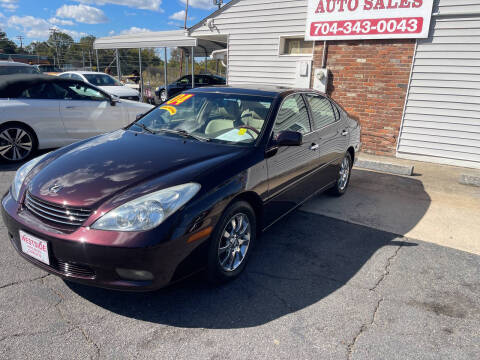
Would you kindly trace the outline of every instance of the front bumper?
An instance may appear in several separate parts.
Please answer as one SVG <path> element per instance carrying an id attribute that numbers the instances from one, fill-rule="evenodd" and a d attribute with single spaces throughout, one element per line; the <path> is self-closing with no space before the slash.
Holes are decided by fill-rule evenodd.
<path id="1" fill-rule="evenodd" d="M 111 289 L 131 291 L 151 291 L 167 286 L 176 276 L 180 266 L 194 251 L 198 244 L 188 244 L 184 236 L 165 241 L 156 241 L 159 245 L 134 247 L 111 246 L 99 245 L 99 238 L 107 236 L 122 240 L 124 244 L 131 243 L 145 243 L 146 233 L 116 233 L 94 230 L 82 227 L 72 233 L 66 233 L 50 228 L 24 209 L 21 208 L 8 192 L 2 200 L 2 214 L 4 222 L 7 228 L 10 241 L 19 254 L 28 261 L 50 273 L 78 283 Z M 21 247 L 19 231 L 23 231 L 48 242 L 48 250 L 51 265 L 47 265 L 23 253 Z M 154 275 L 153 280 L 143 281 L 134 281 L 121 278 L 117 273 L 117 268 L 147 271 Z"/>

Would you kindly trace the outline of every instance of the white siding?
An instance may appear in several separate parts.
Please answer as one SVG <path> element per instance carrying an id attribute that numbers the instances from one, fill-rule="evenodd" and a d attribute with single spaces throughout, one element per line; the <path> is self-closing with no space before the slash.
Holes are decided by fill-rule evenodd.
<path id="1" fill-rule="evenodd" d="M 398 157 L 421 156 L 433 161 L 480 168 L 480 17 L 449 16 L 433 18 L 430 38 L 419 40 L 413 66 L 411 80 L 398 148 Z M 480 0 L 441 0 L 435 4 L 434 11 L 454 13 L 480 10 Z"/>
<path id="2" fill-rule="evenodd" d="M 215 28 L 213 32 L 206 26 L 202 26 L 192 31 L 191 35 L 196 37 L 216 34 L 229 35 L 229 65 L 228 80 L 230 84 L 251 84 L 258 83 L 291 86 L 295 86 L 296 60 L 309 60 L 313 57 L 295 56 L 279 56 L 279 40 L 281 35 L 304 37 L 306 23 L 307 5 L 307 0 L 242 0 L 237 2 L 214 17 Z"/>

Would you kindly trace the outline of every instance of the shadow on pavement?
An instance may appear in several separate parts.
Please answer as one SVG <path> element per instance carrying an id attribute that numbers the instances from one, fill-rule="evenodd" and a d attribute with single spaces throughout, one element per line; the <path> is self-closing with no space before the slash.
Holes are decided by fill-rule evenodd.
<path id="1" fill-rule="evenodd" d="M 157 292 L 141 294 L 115 292 L 68 283 L 72 290 L 92 303 L 124 316 L 149 322 L 181 327 L 221 329 L 251 327 L 264 324 L 317 303 L 349 282 L 366 289 L 373 288 L 382 276 L 387 260 L 399 246 L 417 246 L 393 234 L 308 213 L 298 211 L 271 228 L 259 241 L 244 274 L 234 282 L 215 288 L 208 286 L 201 275 Z"/>

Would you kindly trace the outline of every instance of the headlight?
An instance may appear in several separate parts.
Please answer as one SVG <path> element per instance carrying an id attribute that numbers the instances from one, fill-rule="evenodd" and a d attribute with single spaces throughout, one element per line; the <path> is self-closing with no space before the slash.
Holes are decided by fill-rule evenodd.
<path id="1" fill-rule="evenodd" d="M 181 185 L 161 190 L 139 198 L 129 202 L 107 213 L 97 220 L 91 227 L 98 230 L 121 231 L 129 232 L 150 230 L 158 226 L 177 210 L 193 198 L 201 188 L 200 184 L 192 183 L 187 184 Z"/>
<path id="2" fill-rule="evenodd" d="M 47 153 L 28 162 L 21 166 L 16 173 L 14 180 L 12 184 L 11 191 L 13 198 L 18 201 L 20 190 L 27 175 L 48 153 Z"/>

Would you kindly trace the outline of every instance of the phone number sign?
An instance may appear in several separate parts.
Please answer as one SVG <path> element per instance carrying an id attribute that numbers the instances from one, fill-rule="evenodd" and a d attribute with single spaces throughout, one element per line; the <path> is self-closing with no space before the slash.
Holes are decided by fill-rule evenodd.
<path id="1" fill-rule="evenodd" d="M 307 26 L 305 40 L 312 40 L 391 39 L 398 38 L 428 38 L 432 12 L 433 0 L 308 0 L 308 9 Z"/>

